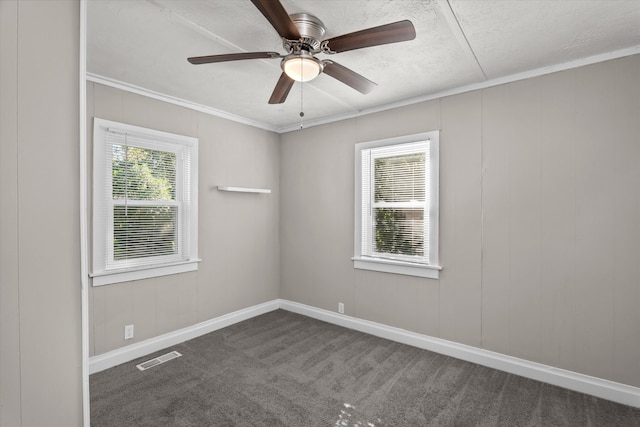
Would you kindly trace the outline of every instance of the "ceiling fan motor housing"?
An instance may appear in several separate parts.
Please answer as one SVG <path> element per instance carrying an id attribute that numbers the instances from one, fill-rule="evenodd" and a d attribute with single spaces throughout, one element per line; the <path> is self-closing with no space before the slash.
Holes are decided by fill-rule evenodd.
<path id="1" fill-rule="evenodd" d="M 323 22 L 315 16 L 305 13 L 298 13 L 289 15 L 279 0 L 250 0 L 273 27 L 281 38 L 283 47 L 287 54 L 283 56 L 275 52 L 246 52 L 231 54 L 211 55 L 187 58 L 191 64 L 205 64 L 250 59 L 261 59 L 282 58 L 281 65 L 283 72 L 269 100 L 269 104 L 279 104 L 284 102 L 295 81 L 301 82 L 310 81 L 320 74 L 324 73 L 364 94 L 369 93 L 377 84 L 347 68 L 331 60 L 320 60 L 313 55 L 320 53 L 333 54 L 380 45 L 412 40 L 416 37 L 414 26 L 409 20 L 405 20 L 369 28 L 324 40 L 326 28 Z"/>
<path id="2" fill-rule="evenodd" d="M 304 13 L 299 13 L 290 15 L 291 20 L 293 21 L 301 36 L 300 43 L 303 45 L 307 45 L 310 47 L 309 51 L 318 51 L 326 30 L 325 26 L 320 19 L 312 15 Z"/>

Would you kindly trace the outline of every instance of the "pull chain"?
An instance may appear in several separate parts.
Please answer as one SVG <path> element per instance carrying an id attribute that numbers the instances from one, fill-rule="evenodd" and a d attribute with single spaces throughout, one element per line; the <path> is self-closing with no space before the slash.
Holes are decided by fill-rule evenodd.
<path id="1" fill-rule="evenodd" d="M 124 204 L 125 212 L 125 217 L 128 216 L 128 198 L 129 176 L 129 171 L 130 167 L 129 162 L 129 153 L 128 138 L 128 134 L 125 134 L 125 186 L 124 190 L 125 194 L 125 206 Z"/>
<path id="2" fill-rule="evenodd" d="M 300 114 L 300 129 L 303 129 L 303 119 L 304 115 L 303 108 L 303 86 L 304 88 L 303 78 L 301 78 L 300 87 L 300 106 L 301 104 L 299 116 Z M 300 61 L 301 69 L 300 75 L 303 76 L 303 70 L 302 61 Z"/>

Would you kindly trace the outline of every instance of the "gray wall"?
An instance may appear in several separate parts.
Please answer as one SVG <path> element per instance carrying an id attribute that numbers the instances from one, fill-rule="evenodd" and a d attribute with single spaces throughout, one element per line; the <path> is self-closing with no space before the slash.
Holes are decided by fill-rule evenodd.
<path id="1" fill-rule="evenodd" d="M 604 63 L 279 136 L 90 83 L 88 114 L 200 137 L 200 270 L 196 273 L 92 289 L 91 300 L 92 354 L 122 346 L 123 324 L 136 323 L 136 341 L 280 296 L 330 310 L 344 301 L 348 314 L 640 387 L 640 286 L 640 191 L 640 85 L 640 60 L 637 56 Z M 79 7 L 77 1 L 1 1 L 0 8 L 0 365 L 0 426 L 79 426 L 82 420 L 78 120 L 78 83 Z M 353 145 L 357 142 L 441 128 L 441 255 L 444 268 L 440 281 L 353 270 L 350 259 L 353 246 Z M 209 185 L 269 186 L 275 191 L 269 197 L 209 192 Z"/>
<path id="2" fill-rule="evenodd" d="M 1 0 L 0 6 L 0 338 L 0 426 L 76 426 L 82 423 L 80 230 L 79 223 L 79 5 L 77 1 L 25 1 Z"/>
<path id="3" fill-rule="evenodd" d="M 341 301 L 349 315 L 635 386 L 640 386 L 640 262 L 640 56 L 634 56 L 450 97 L 282 135 L 281 149 L 281 298 L 335 311 Z M 439 281 L 353 269 L 353 168 L 355 143 L 437 129 L 441 129 L 440 148 L 440 244 L 442 271 Z"/>
<path id="4" fill-rule="evenodd" d="M 92 119 L 96 117 L 199 138 L 199 255 L 202 261 L 197 272 L 187 273 L 90 288 L 90 355 L 95 355 L 204 321 L 247 307 L 278 298 L 279 286 L 279 135 L 95 83 L 87 83 L 87 110 L 89 134 L 92 135 Z M 211 188 L 218 185 L 266 188 L 272 189 L 272 194 L 224 193 Z M 124 341 L 124 325 L 134 324 L 135 338 Z M 89 165 L 92 151 L 90 136 L 88 145 Z"/>

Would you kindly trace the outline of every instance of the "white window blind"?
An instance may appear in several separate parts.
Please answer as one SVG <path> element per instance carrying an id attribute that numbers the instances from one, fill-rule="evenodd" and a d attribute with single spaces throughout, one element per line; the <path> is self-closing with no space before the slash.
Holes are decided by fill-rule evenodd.
<path id="1" fill-rule="evenodd" d="M 362 268 L 362 261 L 413 266 L 439 269 L 437 251 L 438 205 L 437 191 L 438 175 L 438 132 L 430 133 L 357 144 L 356 149 L 356 201 L 356 231 L 355 254 L 356 268 Z"/>
<path id="2" fill-rule="evenodd" d="M 197 140 L 190 138 L 96 119 L 94 135 L 94 203 L 93 227 L 94 251 L 93 276 L 100 276 L 134 270 L 148 269 L 191 262 L 197 260 L 197 204 L 196 200 L 197 172 Z"/>
<path id="3" fill-rule="evenodd" d="M 427 264 L 429 260 L 429 250 L 428 239 L 429 221 L 428 212 L 425 219 L 425 211 L 429 205 L 429 176 L 426 172 L 426 166 L 429 162 L 429 142 L 421 142 L 369 149 L 362 152 L 363 175 L 369 178 L 363 180 L 363 212 L 368 214 L 363 216 L 362 233 L 363 242 L 362 251 L 364 256 L 398 259 Z"/>

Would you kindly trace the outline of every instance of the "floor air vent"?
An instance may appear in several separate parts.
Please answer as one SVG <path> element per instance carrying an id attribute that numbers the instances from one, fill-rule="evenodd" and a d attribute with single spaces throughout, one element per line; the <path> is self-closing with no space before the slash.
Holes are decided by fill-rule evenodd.
<path id="1" fill-rule="evenodd" d="M 176 358 L 182 356 L 179 352 L 175 351 L 166 354 L 147 361 L 137 365 L 136 366 L 139 370 L 143 371 L 152 367 L 159 365 L 168 361 Z"/>

